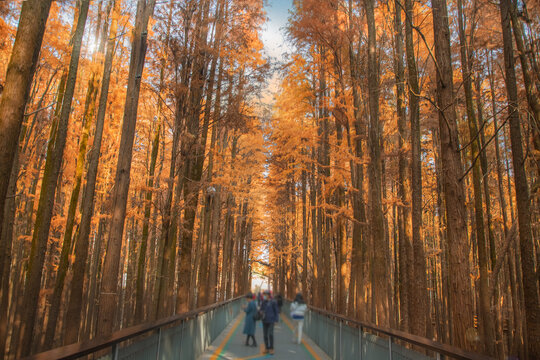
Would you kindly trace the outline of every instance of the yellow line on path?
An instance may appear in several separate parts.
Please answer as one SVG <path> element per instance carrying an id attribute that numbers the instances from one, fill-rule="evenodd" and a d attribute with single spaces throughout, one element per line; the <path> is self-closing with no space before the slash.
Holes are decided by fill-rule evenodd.
<path id="1" fill-rule="evenodd" d="M 211 360 L 217 360 L 219 357 L 224 348 L 240 323 L 242 319 L 243 318 L 239 316 L 227 335 L 213 354 L 210 359 Z"/>
<path id="2" fill-rule="evenodd" d="M 302 344 L 305 346 L 308 351 L 316 360 L 320 360 L 321 359 L 312 347 L 304 340 L 302 340 Z M 287 317 L 282 315 L 280 318 L 282 319 L 293 332 L 294 335 L 294 327 L 293 325 Z"/>

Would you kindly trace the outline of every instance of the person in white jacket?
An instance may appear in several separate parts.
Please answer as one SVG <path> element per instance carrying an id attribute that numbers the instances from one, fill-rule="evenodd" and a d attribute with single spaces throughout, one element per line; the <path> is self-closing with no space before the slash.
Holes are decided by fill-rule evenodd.
<path id="1" fill-rule="evenodd" d="M 297 336 L 297 343 L 300 344 L 302 339 L 302 333 L 305 313 L 307 309 L 307 306 L 304 301 L 301 293 L 298 293 L 295 298 L 294 302 L 291 304 L 290 311 L 290 317 L 294 320 L 295 324 L 295 332 Z"/>

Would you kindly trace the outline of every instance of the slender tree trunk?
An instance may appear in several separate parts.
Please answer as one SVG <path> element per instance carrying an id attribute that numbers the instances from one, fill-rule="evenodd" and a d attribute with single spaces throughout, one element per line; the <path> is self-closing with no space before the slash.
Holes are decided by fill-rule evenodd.
<path id="1" fill-rule="evenodd" d="M 355 118 L 354 123 L 355 133 L 354 148 L 354 154 L 356 158 L 351 167 L 351 174 L 352 184 L 354 189 L 352 199 L 353 215 L 354 219 L 353 228 L 353 238 L 351 264 L 351 273 L 354 278 L 354 293 L 351 292 L 351 298 L 354 298 L 356 315 L 359 319 L 360 309 L 365 290 L 363 285 L 364 273 L 363 255 L 365 250 L 364 244 L 365 238 L 363 228 L 366 222 L 365 205 L 363 191 L 364 176 L 362 163 L 355 163 L 363 157 L 362 137 L 365 136 L 364 125 L 362 120 L 360 107 L 362 106 L 359 90 L 359 76 L 358 59 L 351 44 L 349 47 L 349 58 L 351 71 L 354 114 Z"/>
<path id="2" fill-rule="evenodd" d="M 103 271 L 103 276 L 100 293 L 100 304 L 97 329 L 100 335 L 111 334 L 114 328 L 114 323 L 118 302 L 118 282 L 119 264 L 126 210 L 130 178 L 131 163 L 140 88 L 145 59 L 147 43 L 147 32 L 148 22 L 153 13 L 156 0 L 138 0 L 137 13 L 131 53 L 127 92 L 117 168 L 114 191 L 112 197 L 112 218 Z"/>
<path id="3" fill-rule="evenodd" d="M 540 358 L 540 305 L 538 297 L 538 278 L 536 272 L 534 256 L 535 254 L 531 228 L 531 213 L 528 183 L 525 171 L 520 123 L 513 48 L 511 35 L 510 20 L 511 5 L 509 0 L 502 0 L 500 5 L 503 36 L 503 43 L 506 79 L 507 98 L 508 102 L 510 135 L 513 165 L 515 180 L 514 184 L 515 188 L 518 214 L 519 236 L 519 247 L 521 255 L 521 264 L 525 309 L 527 349 L 529 358 L 533 359 Z"/>
<path id="4" fill-rule="evenodd" d="M 66 228 L 64 233 L 63 242 L 54 290 L 49 311 L 43 350 L 47 350 L 52 348 L 54 344 L 54 337 L 61 303 L 65 280 L 68 270 L 69 262 L 68 257 L 71 251 L 71 247 L 76 212 L 82 180 L 87 145 L 91 126 L 93 121 L 98 82 L 96 78 L 97 74 L 94 73 L 89 81 L 87 92 L 85 111 L 83 125 L 83 132 L 79 144 L 79 149 L 77 159 L 75 176 L 66 223 Z"/>
<path id="5" fill-rule="evenodd" d="M 9 292 L 10 286 L 10 272 L 12 260 L 13 229 L 15 220 L 16 202 L 17 179 L 19 171 L 20 148 L 15 155 L 12 171 L 10 177 L 10 183 L 7 194 L 8 198 L 4 205 L 6 208 L 4 214 L 4 223 L 1 229 L 0 235 L 3 246 L 0 255 L 2 258 L 2 273 L 4 274 L 0 279 L 0 359 L 4 359 L 7 355 L 5 351 L 8 333 L 8 308 L 10 301 L 10 296 Z"/>
<path id="6" fill-rule="evenodd" d="M 28 0 L 23 3 L 19 19 L 19 23 L 16 36 L 6 74 L 4 86 L 0 100 L 0 147 L 0 234 L 3 221 L 5 204 L 11 171 L 17 149 L 20 130 L 24 119 L 25 108 L 29 97 L 32 81 L 38 60 L 46 24 L 52 0 Z"/>
<path id="7" fill-rule="evenodd" d="M 480 162 L 476 161 L 480 147 L 479 135 L 473 101 L 470 58 L 468 46 L 466 39 L 462 1 L 457 0 L 458 14 L 458 25 L 459 29 L 461 69 L 464 88 L 465 92 L 466 110 L 469 130 L 471 163 L 473 168 L 473 176 L 472 176 L 474 200 L 474 207 L 478 262 L 480 275 L 479 284 L 479 306 L 481 318 L 481 330 L 484 350 L 489 356 L 495 356 L 495 329 L 493 319 L 493 315 L 490 309 L 489 287 L 488 280 L 488 270 L 489 262 L 486 237 L 484 225 L 483 207 Z"/>
<path id="8" fill-rule="evenodd" d="M 517 15 L 517 5 L 516 0 L 511 0 L 508 5 L 509 7 L 509 13 L 512 23 L 512 28 L 517 49 L 520 60 L 523 78 L 524 86 L 528 104 L 531 111 L 532 123 L 531 129 L 532 135 L 532 145 L 536 151 L 532 153 L 536 166 L 538 175 L 540 176 L 540 78 L 535 82 L 530 64 L 527 58 L 527 50 L 525 47 L 523 30 L 521 20 Z"/>
<path id="9" fill-rule="evenodd" d="M 409 304 L 414 301 L 412 285 L 414 280 L 411 254 L 412 256 L 412 247 L 410 230 L 409 226 L 411 219 L 409 191 L 410 187 L 407 175 L 408 162 L 409 164 L 407 147 L 408 137 L 406 126 L 406 116 L 404 104 L 404 88 L 405 78 L 403 62 L 404 51 L 403 50 L 403 40 L 401 16 L 401 9 L 398 1 L 395 1 L 394 28 L 395 33 L 394 38 L 395 46 L 394 63 L 396 83 L 396 96 L 398 120 L 398 131 L 399 135 L 398 142 L 399 151 L 398 162 L 398 197 L 401 202 L 397 210 L 397 222 L 399 245 L 398 281 L 400 312 L 400 319 L 399 328 L 405 331 L 409 331 L 411 322 L 409 311 Z M 413 99 L 409 100 L 412 115 L 414 110 Z M 422 315 L 415 312 L 415 317 L 422 317 Z"/>
<path id="10" fill-rule="evenodd" d="M 486 151 L 485 132 L 485 122 L 483 112 L 483 108 L 481 96 L 481 79 L 479 74 L 475 82 L 477 95 L 476 101 L 478 118 L 480 126 L 479 131 L 480 139 L 480 143 L 483 149 L 480 154 L 480 161 L 482 173 L 483 185 L 483 191 L 485 200 L 487 220 L 487 226 L 489 245 L 489 249 L 490 265 L 493 272 L 497 262 L 495 236 L 493 230 L 493 221 L 491 209 L 491 197 L 489 187 L 489 179 L 490 173 L 488 168 L 488 164 Z M 504 356 L 504 347 L 502 329 L 502 317 L 500 305 L 499 285 L 493 284 L 496 288 L 495 295 L 490 297 L 490 309 L 496 313 L 494 318 L 495 344 L 498 357 Z"/>
<path id="11" fill-rule="evenodd" d="M 413 31 L 413 14 L 414 0 L 406 0 L 405 4 L 406 10 L 406 47 L 409 89 L 409 101 L 411 132 L 411 177 L 412 197 L 411 201 L 412 209 L 412 249 L 413 270 L 409 271 L 410 293 L 415 295 L 409 297 L 410 305 L 410 316 L 411 332 L 418 335 L 432 337 L 429 301 L 427 287 L 427 276 L 426 261 L 422 236 L 422 180 L 421 139 L 419 104 L 420 86 L 419 88 L 417 66 L 414 52 Z M 412 259 L 408 256 L 407 261 Z"/>
<path id="12" fill-rule="evenodd" d="M 99 101 L 96 121 L 94 138 L 91 150 L 89 150 L 88 168 L 86 176 L 86 183 L 83 194 L 82 203 L 81 218 L 74 251 L 75 257 L 73 265 L 73 274 L 70 295 L 67 307 L 66 318 L 70 320 L 66 324 L 65 336 L 63 341 L 64 345 L 73 343 L 78 341 L 81 325 L 84 279 L 88 253 L 90 230 L 91 232 L 91 222 L 94 210 L 94 201 L 101 147 L 110 81 L 113 57 L 116 40 L 116 35 L 121 4 L 121 0 L 116 0 L 113 7 L 111 25 L 107 44 Z"/>
<path id="13" fill-rule="evenodd" d="M 210 250 L 209 259 L 209 266 L 207 298 L 206 304 L 213 303 L 216 299 L 217 292 L 218 276 L 217 271 L 219 246 L 217 237 L 219 220 L 221 212 L 221 201 L 219 185 L 210 200 L 211 206 L 211 214 L 209 217 L 209 246 Z M 216 150 L 216 145 L 219 128 L 218 121 L 221 111 L 221 88 L 223 76 L 223 67 L 220 60 L 217 83 L 215 105 L 214 110 L 211 141 L 208 170 L 208 184 L 212 179 L 214 168 L 214 153 Z"/>
<path id="14" fill-rule="evenodd" d="M 441 149 L 441 155 L 442 171 L 441 176 L 446 207 L 447 237 L 449 256 L 448 260 L 449 264 L 450 297 L 449 301 L 452 320 L 452 344 L 465 349 L 470 349 L 471 345 L 466 342 L 465 334 L 472 326 L 472 295 L 470 281 L 469 257 L 464 186 L 461 178 L 463 171 L 461 159 L 457 128 L 457 120 L 454 102 L 450 40 L 446 0 L 432 0 L 437 80 L 437 100 Z"/>
<path id="15" fill-rule="evenodd" d="M 23 302 L 24 313 L 21 331 L 21 340 L 18 353 L 22 357 L 30 354 L 33 341 L 34 325 L 37 312 L 37 307 L 41 285 L 41 281 L 46 251 L 56 192 L 66 141 L 68 126 L 78 69 L 79 59 L 90 0 L 83 0 L 80 5 L 76 28 L 74 35 L 71 57 L 62 104 L 56 135 L 54 139 L 54 149 L 47 158 L 45 165 L 45 172 L 43 177 L 37 214 L 33 233 L 31 251 L 28 266 Z"/>
<path id="16" fill-rule="evenodd" d="M 377 324 L 384 326 L 389 326 L 389 303 L 386 283 L 387 279 L 388 246 L 385 242 L 384 229 L 384 218 L 382 206 L 382 170 L 381 150 L 382 146 L 381 133 L 381 125 L 379 121 L 379 96 L 380 92 L 379 81 L 379 69 L 377 61 L 377 47 L 374 8 L 375 4 L 374 0 L 364 0 L 368 27 L 368 79 L 370 124 L 369 135 L 370 157 L 369 169 L 371 212 L 371 229 L 373 252 L 372 268 L 374 281 L 373 286 L 373 297 L 376 308 Z"/>

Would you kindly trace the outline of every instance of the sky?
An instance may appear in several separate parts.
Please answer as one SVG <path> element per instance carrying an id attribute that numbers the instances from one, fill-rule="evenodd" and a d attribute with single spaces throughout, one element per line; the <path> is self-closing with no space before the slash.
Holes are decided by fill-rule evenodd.
<path id="1" fill-rule="evenodd" d="M 274 61 L 284 61 L 282 54 L 291 51 L 285 40 L 285 28 L 289 14 L 289 9 L 292 9 L 292 4 L 293 0 L 267 0 L 265 8 L 268 19 L 262 28 L 261 37 L 267 54 L 274 58 Z M 263 93 L 262 102 L 268 105 L 273 104 L 273 96 L 277 91 L 279 87 L 279 74 L 276 72 L 268 83 L 268 86 Z M 254 272 L 252 280 L 252 291 L 259 288 L 266 289 L 270 288 L 267 278 L 264 278 Z"/>
<path id="2" fill-rule="evenodd" d="M 282 52 L 287 52 L 288 48 L 285 42 L 284 29 L 287 23 L 287 19 L 289 15 L 289 9 L 292 9 L 292 0 L 267 0 L 266 9 L 268 18 L 268 22 L 263 26 L 262 39 L 265 45 L 267 53 L 278 60 L 282 60 L 281 56 Z"/>
<path id="3" fill-rule="evenodd" d="M 268 20 L 262 27 L 261 38 L 265 47 L 266 54 L 272 57 L 272 62 L 276 61 L 280 62 L 284 61 L 283 53 L 287 52 L 291 53 L 291 49 L 288 45 L 285 39 L 285 29 L 289 15 L 289 11 L 292 7 L 293 0 L 266 0 L 265 8 Z M 273 95 L 277 92 L 280 82 L 279 75 L 276 71 L 268 82 L 268 85 L 263 92 L 262 103 L 271 105 L 274 99 Z"/>

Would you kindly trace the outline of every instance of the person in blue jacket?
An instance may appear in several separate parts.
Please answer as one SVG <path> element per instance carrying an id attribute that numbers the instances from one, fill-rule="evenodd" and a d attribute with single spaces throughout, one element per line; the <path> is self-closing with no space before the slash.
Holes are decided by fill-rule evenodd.
<path id="1" fill-rule="evenodd" d="M 249 346 L 249 342 L 250 338 L 253 340 L 251 346 L 256 347 L 257 343 L 255 337 L 254 338 L 256 327 L 256 321 L 254 317 L 258 310 L 256 302 L 252 294 L 250 292 L 245 296 L 248 302 L 243 308 L 246 314 L 244 328 L 243 333 L 247 336 L 245 344 L 247 346 Z"/>
<path id="2" fill-rule="evenodd" d="M 269 291 L 265 291 L 263 295 L 263 300 L 261 306 L 261 310 L 263 314 L 263 330 L 265 346 L 265 354 L 267 353 L 274 354 L 274 324 L 279 321 L 278 307 L 276 302 L 272 298 Z"/>

